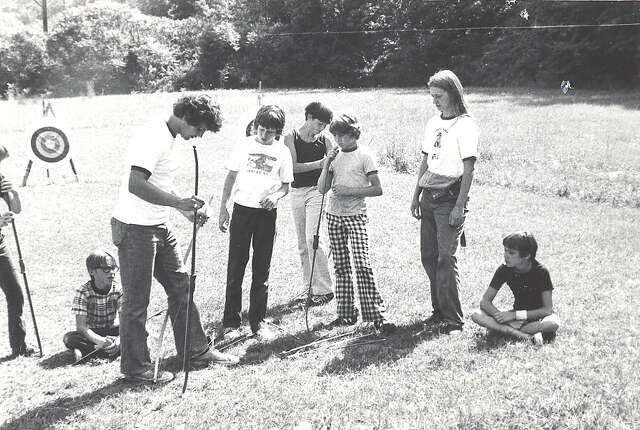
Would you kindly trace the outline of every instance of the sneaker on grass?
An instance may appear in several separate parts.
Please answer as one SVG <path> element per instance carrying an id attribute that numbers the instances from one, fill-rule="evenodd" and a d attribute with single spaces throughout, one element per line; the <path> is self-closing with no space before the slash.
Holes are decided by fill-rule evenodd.
<path id="1" fill-rule="evenodd" d="M 334 293 L 326 293 L 328 294 L 320 295 L 313 295 L 307 299 L 306 303 L 308 307 L 312 307 L 323 306 L 331 302 L 334 298 Z"/>
<path id="2" fill-rule="evenodd" d="M 156 380 L 154 380 L 154 373 L 153 369 L 149 369 L 144 372 L 139 374 L 125 375 L 125 379 L 129 382 L 136 383 L 161 384 L 169 383 L 173 380 L 175 376 L 173 373 L 166 371 L 160 371 Z"/>
<path id="3" fill-rule="evenodd" d="M 543 336 L 541 332 L 538 332 L 531 336 L 531 340 L 534 345 L 537 346 L 542 346 L 544 341 Z"/>
<path id="4" fill-rule="evenodd" d="M 390 334 L 396 331 L 396 325 L 392 323 L 385 320 L 379 320 L 374 322 L 374 327 L 376 331 L 382 334 Z"/>
<path id="5" fill-rule="evenodd" d="M 442 321 L 437 327 L 438 330 L 440 334 L 454 335 L 462 333 L 463 327 L 461 324 L 458 324 L 446 321 Z"/>
<path id="6" fill-rule="evenodd" d="M 253 332 L 253 337 L 257 339 L 258 341 L 263 342 L 269 342 L 275 340 L 277 336 L 275 332 L 269 328 L 264 325 L 261 325 L 257 330 Z"/>
<path id="7" fill-rule="evenodd" d="M 222 342 L 227 342 L 235 340 L 243 336 L 244 335 L 244 331 L 242 327 L 228 327 L 224 329 L 220 340 L 224 341 Z"/>
<path id="8" fill-rule="evenodd" d="M 227 366 L 232 366 L 238 364 L 240 360 L 237 356 L 221 352 L 214 349 L 209 349 L 204 353 L 197 356 L 192 357 L 190 361 L 192 366 L 201 367 L 205 367 L 211 364 L 215 364 Z"/>
<path id="9" fill-rule="evenodd" d="M 340 327 L 351 326 L 355 325 L 357 321 L 357 317 L 338 317 L 333 321 L 328 324 L 328 328 L 333 328 Z"/>
<path id="10" fill-rule="evenodd" d="M 80 349 L 74 348 L 72 352 L 73 352 L 74 358 L 74 362 L 76 363 L 82 360 L 83 356 L 83 355 Z"/>

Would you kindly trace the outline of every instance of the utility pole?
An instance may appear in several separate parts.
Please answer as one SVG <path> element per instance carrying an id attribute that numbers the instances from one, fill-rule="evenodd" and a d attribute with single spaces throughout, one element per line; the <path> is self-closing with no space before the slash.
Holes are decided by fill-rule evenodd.
<path id="1" fill-rule="evenodd" d="M 43 31 L 45 34 L 48 33 L 48 21 L 47 4 L 47 0 L 34 0 L 34 4 L 35 3 L 39 6 L 41 6 L 42 18 L 43 27 Z"/>
<path id="2" fill-rule="evenodd" d="M 41 0 L 42 2 L 42 16 L 43 26 L 43 30 L 45 34 L 48 33 L 48 27 L 47 0 Z"/>

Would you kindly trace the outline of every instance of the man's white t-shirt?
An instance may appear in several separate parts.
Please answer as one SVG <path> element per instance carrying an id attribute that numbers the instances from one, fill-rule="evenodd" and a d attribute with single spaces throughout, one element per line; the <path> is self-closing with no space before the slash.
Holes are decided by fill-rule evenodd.
<path id="1" fill-rule="evenodd" d="M 479 129 L 474 119 L 467 115 L 460 116 L 453 119 L 443 119 L 438 115 L 431 118 L 426 125 L 424 141 L 422 147 L 422 152 L 428 155 L 428 171 L 442 175 L 454 177 L 462 176 L 464 168 L 463 163 L 464 159 L 478 156 L 478 145 Z"/>
<path id="2" fill-rule="evenodd" d="M 128 145 L 119 194 L 119 198 L 113 212 L 113 217 L 126 224 L 149 225 L 159 225 L 167 222 L 169 217 L 169 207 L 150 203 L 129 192 L 128 185 L 132 165 L 142 168 L 152 173 L 147 181 L 166 192 L 173 192 L 173 179 L 179 166 L 180 149 L 171 133 L 165 120 L 158 119 L 141 126 L 133 135 Z"/>
<path id="3" fill-rule="evenodd" d="M 265 145 L 257 141 L 255 136 L 251 136 L 237 143 L 226 165 L 228 170 L 237 172 L 232 198 L 235 203 L 246 207 L 261 208 L 260 202 L 269 194 L 275 192 L 284 183 L 293 183 L 293 172 L 291 154 L 287 147 L 281 142 L 274 140 L 272 144 Z"/>

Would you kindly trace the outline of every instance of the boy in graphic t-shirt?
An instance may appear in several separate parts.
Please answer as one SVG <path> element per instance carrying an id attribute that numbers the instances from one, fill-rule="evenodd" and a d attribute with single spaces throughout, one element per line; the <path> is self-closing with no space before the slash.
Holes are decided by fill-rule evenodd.
<path id="1" fill-rule="evenodd" d="M 537 345 L 541 345 L 544 338 L 550 338 L 554 336 L 559 326 L 559 317 L 553 313 L 553 304 L 552 295 L 553 287 L 548 270 L 535 259 L 538 246 L 534 236 L 527 232 L 514 232 L 503 239 L 505 263 L 498 268 L 481 300 L 480 307 L 472 316 L 472 320 L 482 326 L 519 339 L 530 340 Z M 504 283 L 508 284 L 515 299 L 513 309 L 508 311 L 501 311 L 493 305 L 493 300 Z"/>
<path id="2" fill-rule="evenodd" d="M 268 295 L 268 280 L 274 241 L 276 234 L 277 202 L 289 192 L 289 185 L 293 180 L 292 160 L 289 150 L 275 138 L 282 133 L 285 122 L 285 113 L 276 105 L 264 105 L 257 113 L 254 123 L 257 135 L 248 137 L 236 145 L 227 165 L 228 172 L 224 185 L 220 207 L 219 227 L 222 232 L 230 231 L 227 276 L 226 297 L 223 321 L 223 336 L 227 341 L 241 336 L 242 284 L 251 246 L 253 247 L 252 268 L 252 280 L 250 294 L 249 321 L 252 334 L 261 340 L 271 340 L 276 336 L 263 323 L 266 312 Z M 231 221 L 227 205 L 231 196 L 234 203 Z"/>

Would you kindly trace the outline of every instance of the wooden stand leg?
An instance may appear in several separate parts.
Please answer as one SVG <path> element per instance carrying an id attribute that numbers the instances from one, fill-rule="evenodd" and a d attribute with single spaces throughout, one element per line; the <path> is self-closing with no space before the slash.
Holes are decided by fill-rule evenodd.
<path id="1" fill-rule="evenodd" d="M 75 176 L 77 182 L 79 182 L 79 180 L 75 166 L 73 161 L 71 158 L 69 159 L 72 171 Z"/>
<path id="2" fill-rule="evenodd" d="M 23 187 L 26 186 L 28 178 L 29 175 L 34 161 L 30 160 L 29 159 L 23 179 L 22 184 Z"/>

